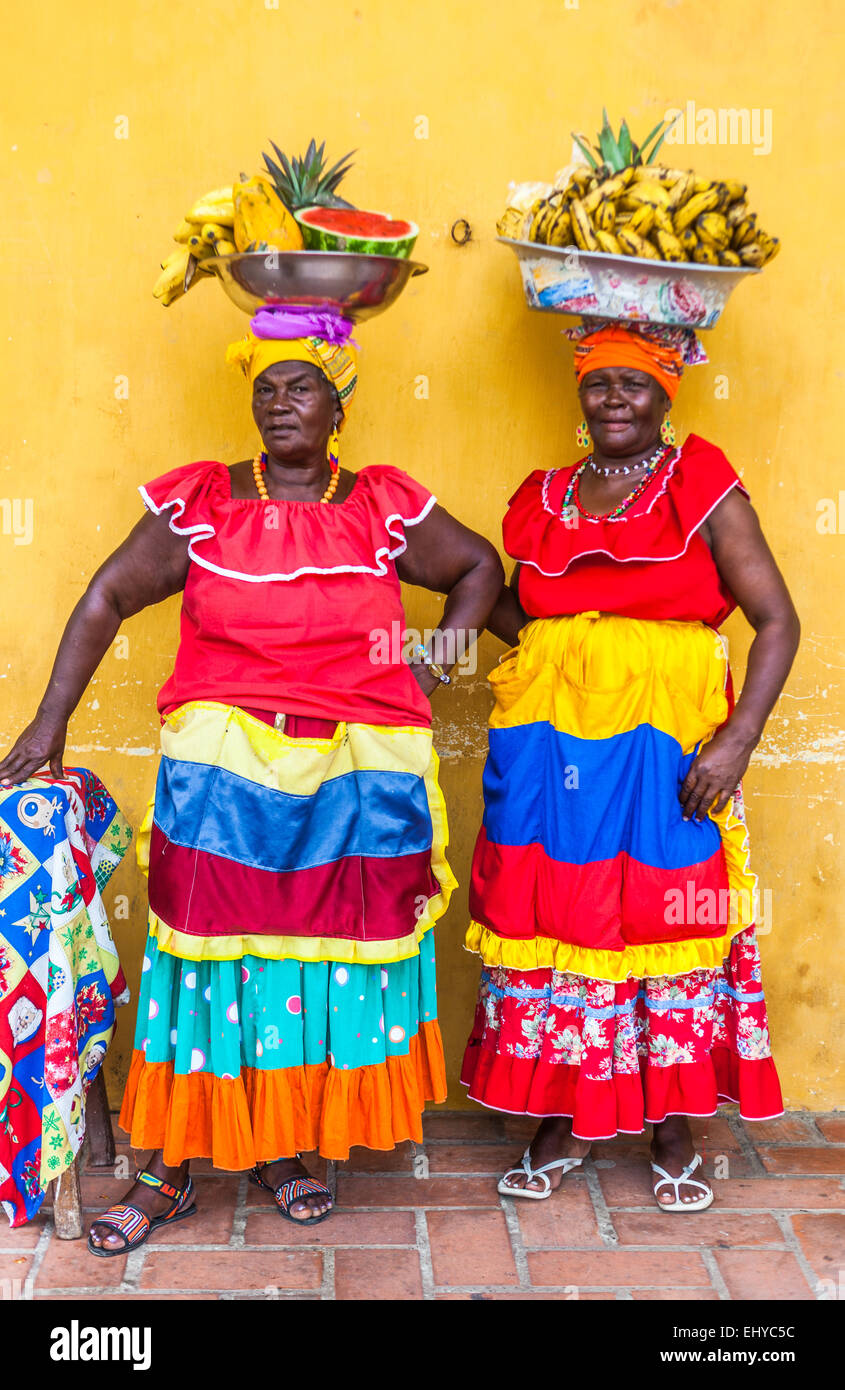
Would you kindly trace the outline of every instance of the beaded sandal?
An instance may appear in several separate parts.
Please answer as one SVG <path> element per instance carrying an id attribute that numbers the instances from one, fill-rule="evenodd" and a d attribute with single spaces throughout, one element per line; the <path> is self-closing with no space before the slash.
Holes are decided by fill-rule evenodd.
<path id="1" fill-rule="evenodd" d="M 190 1175 L 183 1189 L 177 1188 L 147 1171 L 136 1172 L 136 1181 L 157 1189 L 172 1202 L 170 1210 L 162 1215 L 149 1217 L 137 1207 L 124 1203 L 115 1204 L 102 1216 L 93 1223 L 94 1228 L 104 1226 L 120 1235 L 123 1242 L 119 1247 L 95 1246 L 89 1234 L 87 1245 L 89 1252 L 99 1257 L 107 1258 L 123 1254 L 142 1245 L 157 1227 L 170 1224 L 196 1214 L 193 1183 Z"/>
<path id="2" fill-rule="evenodd" d="M 264 1181 L 257 1165 L 250 1171 L 249 1178 L 252 1183 L 272 1193 L 279 1212 L 282 1216 L 298 1225 L 314 1225 L 326 1219 L 332 1212 L 333 1206 L 326 1212 L 306 1217 L 296 1217 L 292 1215 L 290 1209 L 293 1204 L 309 1196 L 325 1196 L 333 1203 L 333 1198 L 330 1191 L 324 1184 L 313 1178 L 296 1176 L 288 1179 L 274 1187 Z"/>

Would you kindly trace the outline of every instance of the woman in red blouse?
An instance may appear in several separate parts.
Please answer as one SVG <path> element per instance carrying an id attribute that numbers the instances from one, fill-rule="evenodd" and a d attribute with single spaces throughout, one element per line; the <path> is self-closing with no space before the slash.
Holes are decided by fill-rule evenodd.
<path id="1" fill-rule="evenodd" d="M 481 988 L 462 1076 L 472 1098 L 498 1110 L 543 1117 L 523 1160 L 498 1185 L 502 1194 L 545 1199 L 599 1140 L 653 1125 L 652 1154 L 656 1203 L 667 1212 L 701 1209 L 714 1200 L 691 1137 L 688 1117 L 712 1115 L 720 1102 L 737 1101 L 744 1119 L 764 1119 L 782 1112 L 781 1093 L 771 1053 L 753 922 L 759 895 L 750 866 L 740 781 L 791 666 L 798 642 L 798 618 L 741 481 L 720 449 L 693 434 L 678 448 L 664 422 L 686 361 L 706 360 L 690 331 L 616 324 L 576 329 L 576 377 L 593 450 L 575 466 L 531 473 L 513 497 L 503 525 L 505 547 L 518 566 L 488 625 L 512 647 L 491 677 L 496 697 L 484 783 L 485 813 L 474 856 L 467 945 L 482 957 Z M 737 604 L 755 630 L 742 694 L 735 704 L 720 625 Z"/>
<path id="2" fill-rule="evenodd" d="M 126 1197 L 93 1223 L 90 1252 L 109 1258 L 141 1245 L 155 1229 L 196 1211 L 188 1161 L 204 1155 L 222 1169 L 251 1170 L 286 1219 L 315 1223 L 332 1209 L 331 1192 L 302 1167 L 300 1150 L 345 1159 L 352 1144 L 383 1150 L 420 1135 L 423 1103 L 446 1098 L 445 1075 L 436 1004 L 433 925 L 446 909 L 454 881 L 445 858 L 447 828 L 432 742 L 429 697 L 445 677 L 440 651 L 457 652 L 482 629 L 503 585 L 502 565 L 490 544 L 448 515 L 427 489 L 394 465 L 338 469 L 338 437 L 356 390 L 357 366 L 347 324 L 324 315 L 261 311 L 246 339 L 229 351 L 251 383 L 253 415 L 265 448 L 253 461 L 190 463 L 141 488 L 148 513 L 98 571 L 69 620 L 40 710 L 0 766 L 0 779 L 21 780 L 45 764 L 59 776 L 68 720 L 124 618 L 177 592 L 182 594 L 181 633 L 175 668 L 159 694 L 162 755 L 154 801 L 140 836 L 139 857 L 149 868 L 149 920 L 133 1059 L 120 1119 L 136 1147 L 154 1151 Z M 419 643 L 409 665 L 400 581 L 448 595 L 432 651 Z"/>

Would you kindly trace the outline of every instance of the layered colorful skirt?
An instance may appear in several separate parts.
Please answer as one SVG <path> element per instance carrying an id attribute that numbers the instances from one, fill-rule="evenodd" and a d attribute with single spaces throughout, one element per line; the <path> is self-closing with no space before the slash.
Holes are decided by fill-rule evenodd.
<path id="1" fill-rule="evenodd" d="M 168 1166 L 203 1155 L 222 1168 L 240 1170 L 259 1162 L 317 1149 L 327 1158 L 346 1159 L 351 1144 L 386 1150 L 407 1139 L 420 1140 L 424 1102 L 446 1099 L 445 1070 L 437 1016 L 434 923 L 445 911 L 455 882 L 445 858 L 448 830 L 430 729 L 285 719 L 219 704 L 198 700 L 171 713 L 162 730 L 162 760 L 153 804 L 142 832 L 138 855 L 149 871 L 150 914 L 133 1058 L 120 1119 L 136 1147 L 162 1149 Z"/>
<path id="2" fill-rule="evenodd" d="M 782 1113 L 781 1093 L 771 1053 L 754 922 L 760 905 L 739 789 L 720 814 L 684 821 L 678 792 L 697 753 L 729 715 L 729 675 L 723 639 L 705 624 L 586 614 L 532 621 L 490 678 L 496 696 L 484 780 L 485 813 L 473 860 L 467 947 L 483 960 L 478 1005 L 461 1075 L 472 1097 L 489 1107 L 514 1113 L 572 1116 L 575 1135 L 595 1140 L 661 1122 L 669 1114 L 711 1115 L 721 1101 L 737 1101 L 743 1118 L 766 1118 Z"/>

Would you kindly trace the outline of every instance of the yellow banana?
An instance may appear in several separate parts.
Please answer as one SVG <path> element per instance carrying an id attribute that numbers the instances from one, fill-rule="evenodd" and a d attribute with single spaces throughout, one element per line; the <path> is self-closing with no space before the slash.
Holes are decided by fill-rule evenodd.
<path id="1" fill-rule="evenodd" d="M 733 229 L 732 242 L 731 240 L 732 249 L 739 250 L 743 246 L 750 243 L 754 240 L 756 233 L 756 215 L 752 214 Z"/>
<path id="2" fill-rule="evenodd" d="M 780 249 L 780 243 L 779 239 L 775 237 L 771 237 L 763 231 L 758 231 L 756 239 L 757 243 L 761 248 L 764 254 L 765 259 L 764 263 L 768 263 L 769 260 L 773 259 Z"/>
<path id="3" fill-rule="evenodd" d="M 174 240 L 181 243 L 186 243 L 196 230 L 195 225 L 183 219 L 179 224 L 173 235 Z"/>
<path id="4" fill-rule="evenodd" d="M 570 212 L 572 220 L 572 230 L 576 245 L 581 249 L 587 251 L 599 250 L 599 244 L 589 217 L 585 211 L 582 202 L 578 199 L 573 199 L 570 205 Z"/>
<path id="5" fill-rule="evenodd" d="M 671 213 L 665 208 L 659 207 L 654 209 L 653 229 L 660 230 L 670 235 L 675 235 Z"/>
<path id="6" fill-rule="evenodd" d="M 524 234 L 526 238 L 531 241 L 536 241 L 536 231 L 538 224 L 539 216 L 544 207 L 545 199 L 540 198 L 534 202 L 525 217 L 525 229 Z"/>
<path id="7" fill-rule="evenodd" d="M 184 289 L 184 283 L 190 257 L 190 252 L 185 248 L 181 248 L 178 252 L 171 256 L 156 281 L 153 290 L 154 297 L 169 303 Z"/>
<path id="8" fill-rule="evenodd" d="M 738 253 L 742 264 L 747 266 L 760 267 L 765 263 L 766 257 L 763 249 L 757 242 L 752 242 L 741 247 Z"/>
<path id="9" fill-rule="evenodd" d="M 743 200 L 734 203 L 728 210 L 726 217 L 729 226 L 733 228 L 746 219 L 750 211 L 747 202 Z"/>
<path id="10" fill-rule="evenodd" d="M 628 231 L 644 237 L 648 235 L 651 230 L 655 220 L 655 208 L 649 204 L 641 204 L 632 214 L 628 227 Z"/>
<path id="11" fill-rule="evenodd" d="M 595 189 L 587 193 L 582 200 L 586 212 L 591 215 L 603 200 L 613 200 L 623 193 L 630 182 L 634 169 L 626 168 L 616 175 L 599 183 Z"/>
<path id="12" fill-rule="evenodd" d="M 694 182 L 693 193 L 698 194 L 705 193 L 715 186 L 714 181 L 710 179 L 702 177 L 694 176 Z"/>
<path id="13" fill-rule="evenodd" d="M 679 178 L 670 191 L 667 206 L 669 210 L 673 212 L 681 206 L 692 196 L 694 191 L 695 177 L 691 171 L 687 171 Z"/>
<path id="14" fill-rule="evenodd" d="M 199 201 L 184 215 L 186 221 L 201 224 L 211 221 L 230 227 L 234 225 L 235 209 L 230 197 L 229 202 L 216 204 Z"/>
<path id="15" fill-rule="evenodd" d="M 719 265 L 718 254 L 714 247 L 710 245 L 699 243 L 692 253 L 692 260 L 697 263 L 704 264 Z"/>
<path id="16" fill-rule="evenodd" d="M 730 204 L 743 200 L 747 191 L 747 185 L 737 180 L 729 180 L 723 181 L 728 192 Z"/>
<path id="17" fill-rule="evenodd" d="M 679 180 L 687 176 L 688 171 L 674 169 L 647 164 L 634 167 L 633 173 L 633 181 L 656 181 L 673 185 Z"/>
<path id="18" fill-rule="evenodd" d="M 549 200 L 545 200 L 545 205 L 535 220 L 536 232 L 534 239 L 539 243 L 546 244 L 548 234 L 557 211 L 554 204 Z"/>
<path id="19" fill-rule="evenodd" d="M 215 242 L 214 251 L 217 256 L 226 256 L 235 254 L 237 249 L 233 241 L 222 238 Z"/>
<path id="20" fill-rule="evenodd" d="M 556 214 L 548 232 L 547 244 L 558 247 L 570 245 L 572 237 L 572 222 L 568 207 L 563 207 Z"/>
<path id="21" fill-rule="evenodd" d="M 713 209 L 718 201 L 718 194 L 715 188 L 708 188 L 707 190 L 695 194 L 685 202 L 681 208 L 676 212 L 673 218 L 676 236 L 692 224 L 700 215 Z"/>
<path id="22" fill-rule="evenodd" d="M 668 188 L 659 182 L 643 180 L 632 185 L 620 200 L 620 205 L 625 209 L 635 210 L 638 205 L 645 203 L 656 206 L 668 207 L 670 193 Z"/>
<path id="23" fill-rule="evenodd" d="M 731 238 L 731 232 L 723 215 L 715 211 L 702 214 L 695 220 L 695 230 L 700 241 L 712 245 L 718 250 L 726 249 L 730 246 Z"/>
<path id="24" fill-rule="evenodd" d="M 617 237 L 608 231 L 597 229 L 595 234 L 601 251 L 610 254 L 623 254 L 621 245 Z"/>
<path id="25" fill-rule="evenodd" d="M 592 177 L 592 172 L 588 169 L 579 167 L 574 170 L 570 177 L 567 190 L 571 189 L 578 197 L 582 196 L 587 190 Z"/>
<path id="26" fill-rule="evenodd" d="M 718 252 L 719 264 L 723 266 L 738 267 L 742 264 L 738 255 L 735 251 L 728 249 L 723 249 Z"/>
<path id="27" fill-rule="evenodd" d="M 678 235 L 678 239 L 684 251 L 688 257 L 691 257 L 693 252 L 698 244 L 697 236 L 692 228 L 687 228 Z"/>
<path id="28" fill-rule="evenodd" d="M 233 201 L 233 187 L 230 185 L 222 188 L 211 190 L 200 197 L 197 201 L 203 204 L 231 204 Z"/>
<path id="29" fill-rule="evenodd" d="M 655 239 L 664 260 L 673 261 L 683 261 L 687 259 L 687 254 L 681 242 L 674 234 L 658 229 L 655 234 Z"/>
<path id="30" fill-rule="evenodd" d="M 497 235 L 514 240 L 521 239 L 523 234 L 523 225 L 527 214 L 516 208 L 508 207 L 496 224 Z"/>
<path id="31" fill-rule="evenodd" d="M 601 230 L 611 233 L 615 224 L 616 214 L 615 205 L 610 200 L 604 200 L 599 203 L 593 214 L 593 220 L 596 231 Z"/>
<path id="32" fill-rule="evenodd" d="M 623 254 L 650 259 L 660 259 L 659 253 L 654 246 L 644 238 L 626 228 L 621 228 L 616 235 Z"/>
<path id="33" fill-rule="evenodd" d="M 203 241 L 213 246 L 218 239 L 228 239 L 229 228 L 217 223 L 209 221 L 202 225 L 200 234 Z"/>
<path id="34" fill-rule="evenodd" d="M 160 262 L 160 267 L 163 271 L 167 271 L 177 264 L 185 265 L 185 248 L 180 246 L 170 252 L 164 261 Z"/>
<path id="35" fill-rule="evenodd" d="M 717 194 L 716 210 L 720 212 L 726 211 L 731 201 L 727 185 L 723 182 L 717 182 L 715 186 Z"/>

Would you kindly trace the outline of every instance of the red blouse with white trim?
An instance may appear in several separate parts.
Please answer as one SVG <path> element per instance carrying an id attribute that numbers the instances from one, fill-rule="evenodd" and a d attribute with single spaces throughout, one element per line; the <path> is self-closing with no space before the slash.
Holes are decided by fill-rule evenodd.
<path id="1" fill-rule="evenodd" d="M 747 491 L 722 450 L 692 433 L 629 511 L 621 519 L 591 521 L 562 507 L 568 484 L 577 465 L 545 473 L 539 469 L 530 474 L 511 499 L 502 527 L 506 552 L 521 563 L 518 594 L 524 610 L 534 618 L 595 611 L 646 619 L 700 621 L 717 628 L 736 606 L 736 601 L 721 579 L 699 526 L 734 486 L 747 496 Z"/>
<path id="2" fill-rule="evenodd" d="M 402 657 L 404 614 L 394 560 L 406 550 L 405 529 L 421 522 L 436 502 L 432 494 L 397 467 L 373 466 L 360 470 L 349 496 L 340 504 L 232 498 L 229 471 L 221 462 L 202 461 L 173 470 L 139 489 L 146 507 L 154 513 L 168 512 L 171 531 L 189 536 L 190 564 L 182 601 L 180 641 L 173 673 L 159 692 L 158 707 L 163 716 L 186 701 L 203 699 L 268 711 L 371 724 L 430 726 L 431 708 Z"/>

